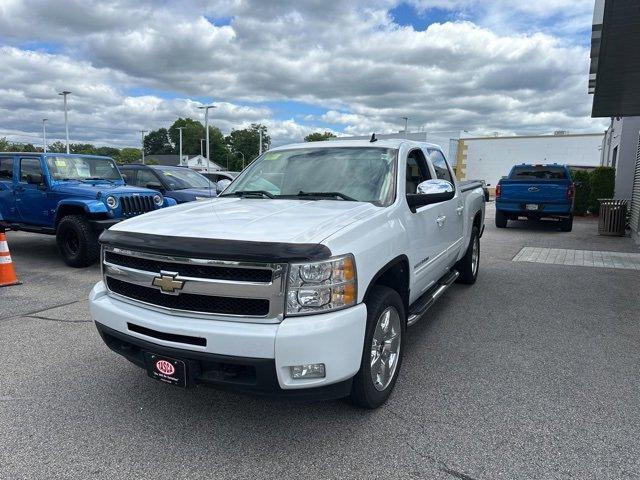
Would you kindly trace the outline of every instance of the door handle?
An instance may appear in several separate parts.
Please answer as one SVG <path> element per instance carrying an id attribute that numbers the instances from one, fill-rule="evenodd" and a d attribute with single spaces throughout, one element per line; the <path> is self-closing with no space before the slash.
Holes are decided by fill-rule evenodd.
<path id="1" fill-rule="evenodd" d="M 446 220 L 446 216 L 442 215 L 441 215 L 436 218 L 436 221 L 439 227 L 443 227 L 444 224 Z"/>
<path id="2" fill-rule="evenodd" d="M 456 207 L 456 211 L 458 215 L 462 215 L 462 214 L 464 210 L 464 206 L 463 205 Z"/>

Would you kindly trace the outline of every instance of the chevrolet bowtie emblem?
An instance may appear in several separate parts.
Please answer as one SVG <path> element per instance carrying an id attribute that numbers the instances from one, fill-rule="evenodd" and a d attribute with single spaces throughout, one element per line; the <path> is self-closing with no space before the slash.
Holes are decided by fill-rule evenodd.
<path id="1" fill-rule="evenodd" d="M 182 289 L 184 285 L 184 281 L 176 280 L 178 273 L 168 272 L 160 272 L 160 276 L 153 278 L 152 285 L 160 288 L 163 293 L 172 294 L 178 294 L 178 291 Z"/>

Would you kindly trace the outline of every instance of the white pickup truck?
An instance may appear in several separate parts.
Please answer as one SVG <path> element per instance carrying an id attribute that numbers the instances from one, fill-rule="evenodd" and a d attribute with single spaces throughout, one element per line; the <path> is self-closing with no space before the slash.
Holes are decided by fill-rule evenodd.
<path id="1" fill-rule="evenodd" d="M 90 293 L 91 312 L 103 340 L 111 349 L 147 371 L 154 379 L 184 387 L 204 383 L 247 392 L 316 399 L 350 397 L 354 404 L 371 409 L 383 404 L 393 389 L 401 367 L 408 329 L 454 281 L 472 285 L 478 275 L 480 243 L 484 222 L 485 192 L 480 182 L 457 182 L 439 146 L 403 140 L 377 140 L 367 141 L 335 141 L 289 145 L 269 150 L 248 166 L 218 198 L 160 210 L 119 223 L 101 235 L 103 280 Z"/>

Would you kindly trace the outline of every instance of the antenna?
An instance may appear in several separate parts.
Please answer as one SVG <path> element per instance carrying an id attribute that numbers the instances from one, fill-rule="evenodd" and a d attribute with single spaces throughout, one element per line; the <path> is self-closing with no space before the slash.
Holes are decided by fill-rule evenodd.
<path id="1" fill-rule="evenodd" d="M 370 138 L 370 143 L 373 143 L 377 141 L 378 139 L 376 137 L 375 133 L 372 133 L 371 140 Z"/>

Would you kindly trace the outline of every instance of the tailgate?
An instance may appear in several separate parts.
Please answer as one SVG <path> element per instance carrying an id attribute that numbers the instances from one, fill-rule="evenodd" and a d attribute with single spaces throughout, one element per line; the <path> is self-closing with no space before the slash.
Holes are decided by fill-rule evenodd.
<path id="1" fill-rule="evenodd" d="M 552 181 L 553 180 L 530 181 L 515 181 L 503 180 L 501 183 L 501 194 L 500 201 L 509 202 L 545 204 L 543 203 L 563 203 L 567 202 L 567 189 L 570 183 L 566 180 Z"/>

